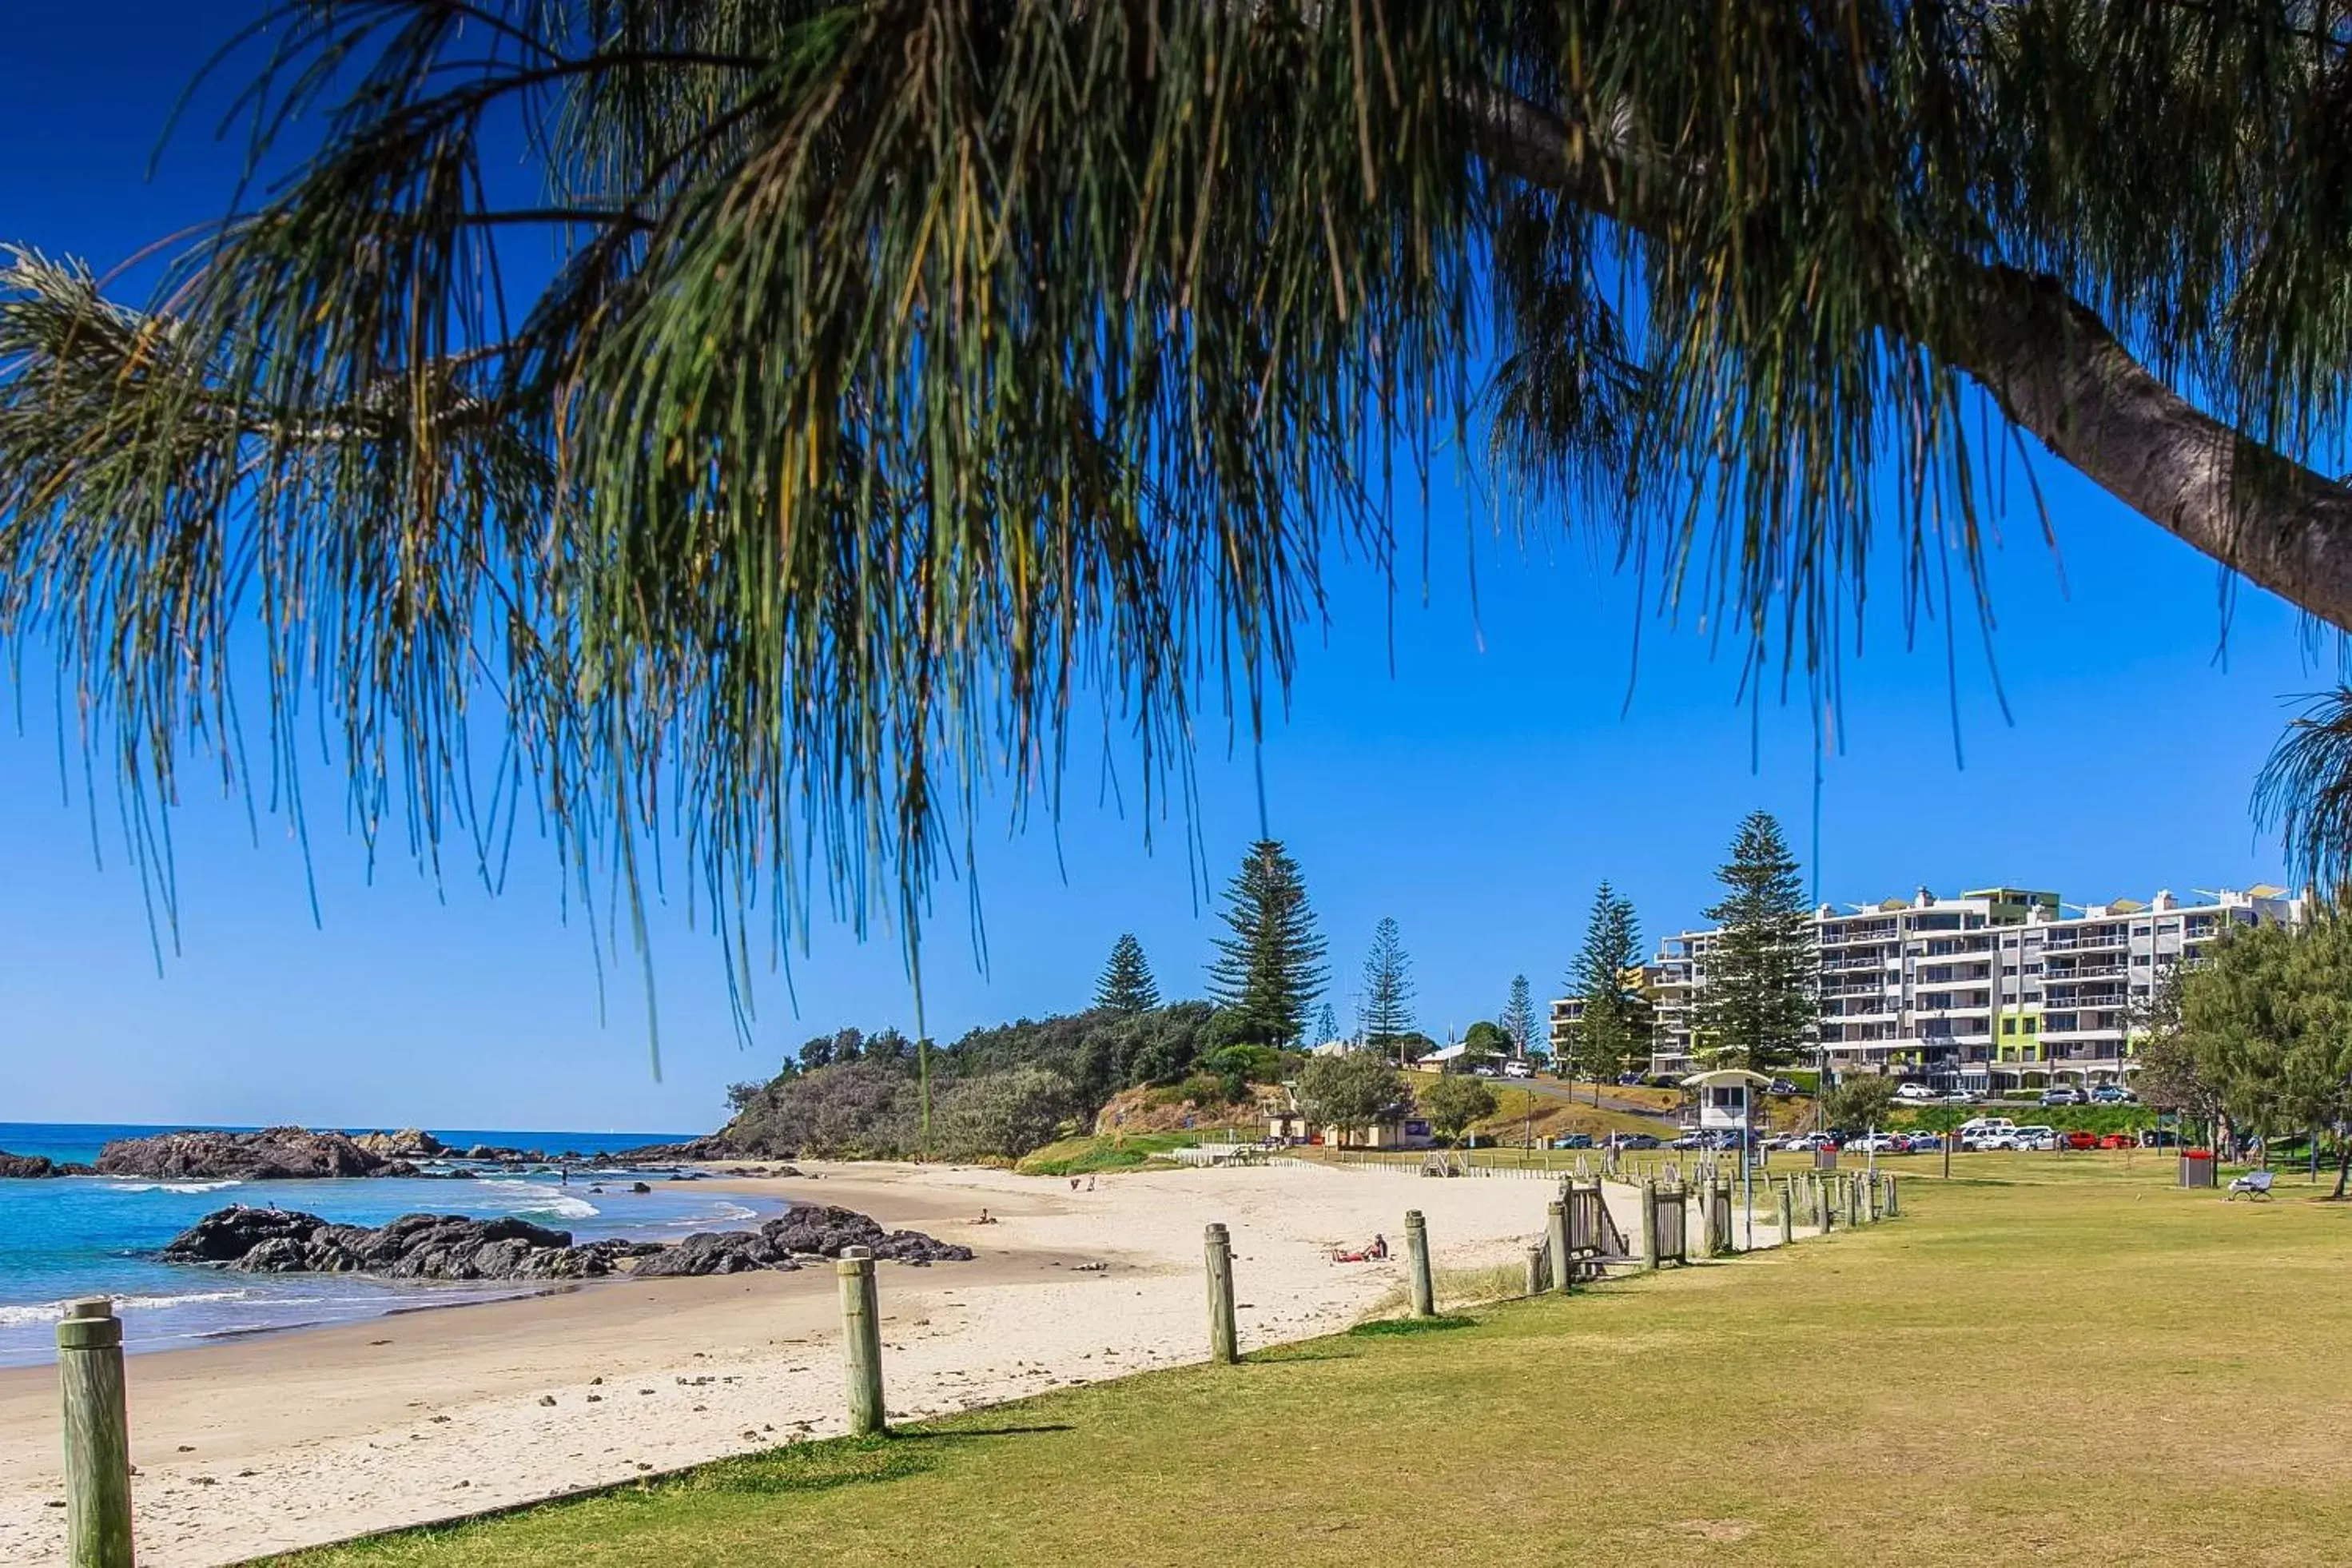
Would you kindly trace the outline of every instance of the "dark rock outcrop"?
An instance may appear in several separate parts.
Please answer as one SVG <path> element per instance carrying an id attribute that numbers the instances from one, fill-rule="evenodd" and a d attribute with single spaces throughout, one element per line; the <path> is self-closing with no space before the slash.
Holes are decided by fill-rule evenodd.
<path id="1" fill-rule="evenodd" d="M 45 1156 L 17 1155 L 0 1150 L 0 1179 L 35 1179 L 94 1173 L 92 1167 L 85 1163 L 55 1162 Z"/>
<path id="2" fill-rule="evenodd" d="M 719 1136 L 714 1135 L 680 1142 L 650 1144 L 606 1153 L 599 1153 L 589 1163 L 600 1166 L 654 1166 L 736 1159 L 741 1157 L 742 1152 Z"/>
<path id="3" fill-rule="evenodd" d="M 917 1264 L 969 1260 L 974 1256 L 970 1247 L 941 1242 L 922 1233 L 907 1230 L 887 1231 L 868 1215 L 835 1205 L 800 1206 L 761 1226 L 760 1233 L 772 1246 L 786 1253 L 838 1258 L 845 1247 L 867 1247 L 877 1258 Z"/>
<path id="4" fill-rule="evenodd" d="M 633 1271 L 638 1277 L 678 1277 L 735 1274 L 765 1269 L 792 1270 L 800 1267 L 785 1251 L 774 1246 L 762 1235 L 752 1232 L 694 1233 L 674 1246 L 638 1259 Z"/>
<path id="5" fill-rule="evenodd" d="M 604 1242 L 575 1246 L 570 1234 L 509 1217 L 487 1219 L 422 1214 L 404 1215 L 380 1227 L 338 1226 L 310 1214 L 239 1206 L 215 1211 L 168 1244 L 158 1256 L 164 1262 L 205 1265 L 253 1273 L 364 1273 L 390 1278 L 444 1280 L 583 1279 L 612 1274 L 616 1261 L 666 1250 L 655 1243 Z"/>
<path id="6" fill-rule="evenodd" d="M 94 1169 L 100 1174 L 167 1180 L 256 1180 L 352 1177 L 415 1173 L 413 1166 L 403 1167 L 362 1147 L 344 1133 L 283 1127 L 252 1132 L 184 1131 L 111 1142 L 103 1148 Z"/>

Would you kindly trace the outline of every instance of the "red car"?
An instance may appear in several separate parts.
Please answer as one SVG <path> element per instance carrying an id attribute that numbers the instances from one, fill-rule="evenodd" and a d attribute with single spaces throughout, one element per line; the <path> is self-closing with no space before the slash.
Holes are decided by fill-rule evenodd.
<path id="1" fill-rule="evenodd" d="M 2100 1139 L 2096 1134 L 2084 1131 L 2071 1131 L 2061 1135 L 2061 1148 L 2071 1151 L 2089 1151 L 2100 1148 Z"/>
<path id="2" fill-rule="evenodd" d="M 2137 1142 L 2130 1133 L 2114 1132 L 2103 1136 L 2098 1141 L 2098 1147 L 2103 1150 L 2124 1150 L 2135 1147 Z"/>

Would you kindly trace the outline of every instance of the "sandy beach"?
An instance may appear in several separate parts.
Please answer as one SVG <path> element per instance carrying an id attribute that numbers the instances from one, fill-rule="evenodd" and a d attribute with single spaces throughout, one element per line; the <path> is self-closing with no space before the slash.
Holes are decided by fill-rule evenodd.
<path id="1" fill-rule="evenodd" d="M 194 1568 L 528 1500 L 844 1429 L 836 1287 L 829 1265 L 793 1272 L 593 1284 L 530 1299 L 455 1307 L 129 1358 L 136 1534 L 145 1568 Z M 974 1247 L 975 1262 L 920 1268 L 885 1264 L 882 1277 L 887 1405 L 894 1418 L 936 1415 L 1204 1356 L 1202 1227 L 1220 1220 L 1232 1229 L 1244 1348 L 1345 1328 L 1402 1287 L 1402 1263 L 1333 1266 L 1329 1249 L 1384 1233 L 1399 1247 L 1404 1210 L 1423 1210 L 1440 1268 L 1511 1262 L 1540 1230 L 1551 1184 L 1519 1180 L 1431 1181 L 1402 1173 L 1286 1168 L 1192 1170 L 1121 1174 L 1074 1193 L 1067 1181 L 970 1168 L 807 1165 L 811 1180 L 745 1180 L 740 1190 L 802 1202 L 837 1204 Z M 63 1561 L 57 1392 L 51 1367 L 0 1370 L 0 1562 L 28 1566 Z M 1621 1190 L 1611 1202 L 1622 1226 L 1633 1217 Z M 985 1206 L 1001 1223 L 972 1223 Z"/>

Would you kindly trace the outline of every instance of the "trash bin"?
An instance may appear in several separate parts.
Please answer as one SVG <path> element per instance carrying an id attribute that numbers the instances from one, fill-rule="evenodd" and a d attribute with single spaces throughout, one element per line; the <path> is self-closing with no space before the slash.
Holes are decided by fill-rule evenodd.
<path id="1" fill-rule="evenodd" d="M 2215 1186 L 2215 1158 L 2211 1150 L 2199 1148 L 2184 1150 L 2179 1160 L 2179 1184 L 2184 1188 L 2211 1188 Z"/>
<path id="2" fill-rule="evenodd" d="M 1821 1147 L 1814 1150 L 1814 1165 L 1818 1171 L 1833 1171 L 1839 1168 L 1839 1152 L 1833 1147 Z"/>

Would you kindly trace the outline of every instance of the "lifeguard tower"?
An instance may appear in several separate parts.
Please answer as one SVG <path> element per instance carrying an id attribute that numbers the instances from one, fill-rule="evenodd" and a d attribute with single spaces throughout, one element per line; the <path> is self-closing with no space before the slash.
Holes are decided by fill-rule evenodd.
<path id="1" fill-rule="evenodd" d="M 1684 1125 L 1704 1134 L 1721 1134 L 1752 1146 L 1763 1131 L 1758 1119 L 1762 1093 L 1771 1081 L 1768 1077 L 1743 1068 L 1723 1068 L 1689 1075 L 1681 1083 L 1693 1099 L 1683 1113 Z"/>

